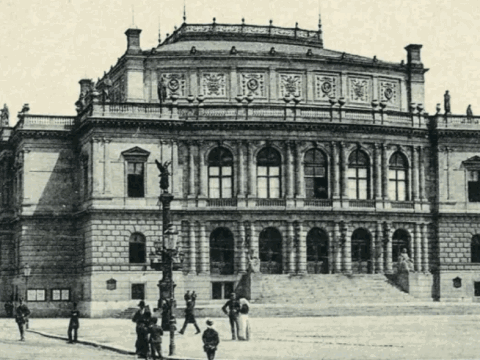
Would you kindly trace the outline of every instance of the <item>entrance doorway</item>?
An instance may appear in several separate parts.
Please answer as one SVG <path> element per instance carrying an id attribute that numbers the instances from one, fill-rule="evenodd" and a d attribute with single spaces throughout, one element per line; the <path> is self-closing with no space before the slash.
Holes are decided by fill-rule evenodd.
<path id="1" fill-rule="evenodd" d="M 329 274 L 329 265 L 328 261 L 329 253 L 329 243 L 328 234 L 322 229 L 316 228 L 312 228 L 309 232 L 307 236 L 307 272 L 314 274 Z"/>
<path id="2" fill-rule="evenodd" d="M 372 273 L 373 271 L 370 247 L 371 241 L 371 235 L 369 231 L 361 228 L 354 231 L 352 235 L 351 242 L 352 269 L 352 273 Z"/>
<path id="3" fill-rule="evenodd" d="M 227 228 L 216 228 L 211 234 L 210 239 L 210 270 L 211 274 L 229 275 L 234 273 L 234 240 L 232 232 Z"/>
<path id="4" fill-rule="evenodd" d="M 263 274 L 282 274 L 282 238 L 280 232 L 276 228 L 270 227 L 261 231 L 259 239 L 259 246 L 261 266 L 260 269 Z"/>

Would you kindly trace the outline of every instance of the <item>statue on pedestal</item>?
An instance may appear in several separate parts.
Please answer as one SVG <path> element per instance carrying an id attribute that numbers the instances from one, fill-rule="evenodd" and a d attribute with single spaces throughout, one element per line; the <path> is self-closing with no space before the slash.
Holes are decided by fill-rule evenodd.
<path id="1" fill-rule="evenodd" d="M 164 193 L 168 192 L 169 185 L 169 181 L 168 177 L 170 176 L 170 172 L 168 171 L 168 167 L 171 163 L 171 161 L 164 162 L 163 164 L 155 160 L 158 170 L 159 168 L 160 173 L 159 178 L 160 176 L 160 187 L 163 191 Z"/>
<path id="2" fill-rule="evenodd" d="M 473 116 L 473 112 L 470 104 L 469 104 L 466 111 L 467 118 L 472 118 Z"/>
<path id="3" fill-rule="evenodd" d="M 444 95 L 444 106 L 445 114 L 451 114 L 451 107 L 449 91 L 447 90 Z"/>
<path id="4" fill-rule="evenodd" d="M 407 250 L 406 248 L 403 248 L 401 253 L 398 258 L 398 272 L 407 272 L 413 271 L 413 264 L 408 255 Z"/>

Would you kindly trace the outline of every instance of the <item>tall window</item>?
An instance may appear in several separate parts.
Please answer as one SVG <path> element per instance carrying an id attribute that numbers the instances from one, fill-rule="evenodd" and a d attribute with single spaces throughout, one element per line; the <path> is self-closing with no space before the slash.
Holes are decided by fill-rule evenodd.
<path id="1" fill-rule="evenodd" d="M 312 149 L 305 153 L 305 161 L 304 165 L 306 196 L 309 198 L 313 198 L 324 199 L 328 198 L 328 189 L 327 166 L 326 159 L 323 153 L 320 150 Z"/>
<path id="2" fill-rule="evenodd" d="M 399 152 L 396 152 L 391 156 L 389 166 L 389 196 L 390 200 L 399 201 L 408 201 L 408 167 L 407 160 L 404 155 Z"/>
<path id="3" fill-rule="evenodd" d="M 233 176 L 233 157 L 230 151 L 222 147 L 218 147 L 211 151 L 208 157 L 208 166 L 209 188 L 209 198 L 232 198 Z"/>
<path id="4" fill-rule="evenodd" d="M 480 235 L 475 235 L 472 237 L 471 244 L 471 262 L 474 263 L 480 263 Z"/>
<path id="5" fill-rule="evenodd" d="M 233 274 L 234 270 L 234 240 L 232 232 L 229 229 L 221 227 L 223 228 L 218 228 L 213 231 L 210 236 L 210 270 L 212 274 L 220 274 L 224 275 L 229 274 Z"/>
<path id="6" fill-rule="evenodd" d="M 480 171 L 478 170 L 469 170 L 468 172 L 467 170 L 468 178 L 468 198 L 469 202 L 480 202 Z"/>
<path id="7" fill-rule="evenodd" d="M 279 198 L 281 193 L 281 183 L 280 179 L 281 171 L 281 157 L 277 150 L 270 147 L 266 147 L 260 151 L 257 156 L 257 180 L 258 198 Z"/>
<path id="8" fill-rule="evenodd" d="M 128 189 L 128 197 L 133 197 L 135 198 L 144 197 L 144 162 L 128 162 L 128 176 L 127 180 L 128 184 L 127 183 Z"/>
<path id="9" fill-rule="evenodd" d="M 363 151 L 359 150 L 355 150 L 350 154 L 348 162 L 348 194 L 350 199 L 370 199 L 369 182 L 369 160 L 367 155 Z"/>
<path id="10" fill-rule="evenodd" d="M 146 263 L 146 242 L 145 238 L 142 234 L 138 233 L 133 233 L 130 238 L 129 245 L 129 263 Z"/>

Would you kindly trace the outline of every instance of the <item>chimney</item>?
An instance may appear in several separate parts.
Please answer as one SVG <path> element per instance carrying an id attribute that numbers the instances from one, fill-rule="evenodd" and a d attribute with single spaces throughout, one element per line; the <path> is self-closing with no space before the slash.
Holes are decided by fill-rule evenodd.
<path id="1" fill-rule="evenodd" d="M 141 52 L 140 43 L 140 34 L 142 30 L 140 29 L 128 28 L 125 33 L 127 37 L 127 53 L 132 54 L 139 53 Z"/>
<path id="2" fill-rule="evenodd" d="M 420 65 L 422 64 L 421 59 L 421 51 L 422 45 L 416 44 L 411 44 L 407 46 L 406 45 L 405 49 L 407 52 L 407 61 L 408 65 Z"/>
<path id="3" fill-rule="evenodd" d="M 80 94 L 84 94 L 85 95 L 92 89 L 93 85 L 93 81 L 90 79 L 83 79 L 79 81 L 80 87 Z"/>

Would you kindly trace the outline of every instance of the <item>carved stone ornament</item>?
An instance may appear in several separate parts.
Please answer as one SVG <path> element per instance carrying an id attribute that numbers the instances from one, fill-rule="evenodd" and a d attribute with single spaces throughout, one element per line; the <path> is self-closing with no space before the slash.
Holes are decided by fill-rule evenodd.
<path id="1" fill-rule="evenodd" d="M 115 279 L 112 278 L 106 281 L 106 289 L 109 290 L 116 290 L 116 286 L 117 282 Z"/>
<path id="2" fill-rule="evenodd" d="M 334 76 L 324 75 L 315 75 L 315 100 L 323 100 L 327 101 L 331 98 L 337 98 L 337 90 L 338 78 Z"/>
<path id="3" fill-rule="evenodd" d="M 350 101 L 360 103 L 369 103 L 371 99 L 371 79 L 361 78 L 349 78 L 349 91 Z"/>
<path id="4" fill-rule="evenodd" d="M 460 288 L 462 285 L 462 279 L 458 277 L 457 277 L 453 279 L 452 278 L 453 283 L 453 287 L 456 288 Z"/>
<path id="5" fill-rule="evenodd" d="M 398 82 L 394 81 L 383 80 L 379 81 L 379 93 L 380 101 L 383 101 L 388 103 L 388 105 L 398 107 Z"/>
<path id="6" fill-rule="evenodd" d="M 180 97 L 184 97 L 185 95 L 186 82 L 186 78 L 185 74 L 179 73 L 162 73 L 159 79 L 163 80 L 166 86 L 167 98 L 174 94 Z"/>
<path id="7" fill-rule="evenodd" d="M 201 84 L 203 93 L 206 97 L 217 98 L 221 98 L 226 97 L 226 77 L 224 73 L 202 73 L 202 82 Z"/>
<path id="8" fill-rule="evenodd" d="M 261 73 L 249 73 L 247 74 L 241 74 L 242 95 L 246 96 L 250 95 L 254 95 L 256 97 L 262 97 L 262 98 L 266 96 L 265 91 L 265 75 Z"/>
<path id="9" fill-rule="evenodd" d="M 281 74 L 280 77 L 280 98 L 283 98 L 288 95 L 294 96 L 298 96 L 298 97 L 302 96 L 302 75 L 298 74 Z"/>

